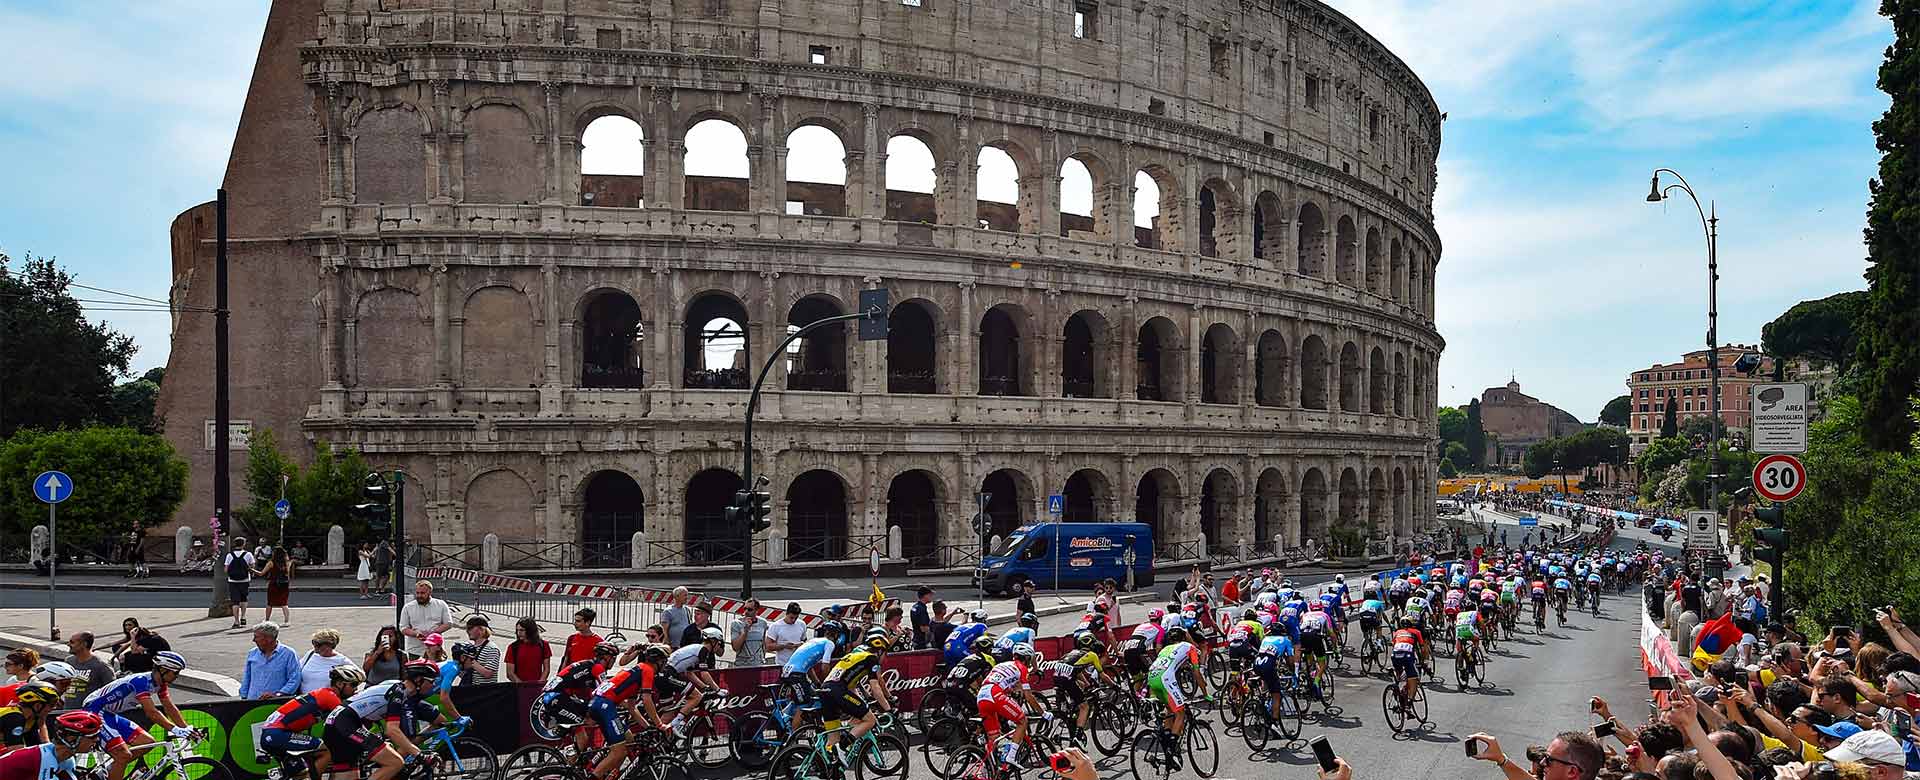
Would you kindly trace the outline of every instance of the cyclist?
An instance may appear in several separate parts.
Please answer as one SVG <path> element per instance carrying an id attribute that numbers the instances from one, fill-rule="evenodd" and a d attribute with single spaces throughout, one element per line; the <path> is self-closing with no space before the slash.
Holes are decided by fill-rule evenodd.
<path id="1" fill-rule="evenodd" d="M 1030 645 L 1020 645 L 1013 648 L 1011 660 L 998 663 L 988 673 L 976 696 L 976 702 L 989 748 L 999 739 L 1003 723 L 1013 725 L 1012 739 L 1000 741 L 999 753 L 1004 763 L 1015 764 L 1019 748 L 1027 742 L 1026 710 L 1022 708 L 1023 703 L 1033 711 L 1045 712 L 1031 689 L 1030 667 L 1040 661 L 1040 654 Z"/>
<path id="2" fill-rule="evenodd" d="M 1163 609 L 1155 608 L 1150 610 L 1145 621 L 1136 627 L 1122 646 L 1122 656 L 1124 667 L 1136 687 L 1144 682 L 1144 677 L 1149 667 L 1151 654 L 1157 653 L 1163 630 L 1159 621 L 1165 617 Z"/>
<path id="3" fill-rule="evenodd" d="M 89 711 L 79 710 L 66 712 L 53 716 L 48 727 L 49 739 L 45 744 L 10 751 L 0 756 L 0 780 L 70 780 L 76 776 L 75 756 L 98 750 L 103 727 L 101 716 Z"/>
<path id="4" fill-rule="evenodd" d="M 27 680 L 0 687 L 0 708 L 12 705 L 20 688 L 30 682 L 45 682 L 53 685 L 60 696 L 65 697 L 74 681 L 79 679 L 84 675 L 68 663 L 60 661 L 49 661 L 33 667 Z"/>
<path id="5" fill-rule="evenodd" d="M 829 660 L 835 642 L 831 638 L 814 637 L 801 644 L 793 653 L 783 667 L 779 688 L 792 700 L 803 705 L 813 702 L 816 698 L 816 681 L 821 675 L 820 667 Z"/>
<path id="6" fill-rule="evenodd" d="M 661 695 L 671 696 L 675 691 L 664 690 L 661 685 L 666 676 L 656 670 L 665 665 L 668 655 L 665 645 L 647 645 L 640 653 L 640 663 L 613 673 L 593 691 L 588 710 L 600 729 L 604 742 L 608 747 L 606 754 L 593 769 L 593 776 L 601 780 L 607 780 L 626 758 L 628 748 L 625 728 L 620 717 L 624 711 L 628 722 L 666 730 L 656 706 Z"/>
<path id="7" fill-rule="evenodd" d="M 1492 590 L 1482 591 L 1478 611 L 1479 623 L 1488 632 L 1489 636 L 1497 637 L 1497 629 L 1500 611 L 1496 595 Z"/>
<path id="8" fill-rule="evenodd" d="M 171 700 L 169 687 L 188 665 L 183 656 L 173 651 L 160 651 L 152 654 L 153 671 L 125 676 L 89 694 L 81 707 L 102 717 L 103 725 L 101 732 L 102 748 L 113 758 L 108 780 L 122 780 L 134 756 L 131 748 L 156 742 L 148 732 L 124 718 L 121 713 L 140 709 L 151 722 L 162 727 L 169 736 L 185 738 L 198 733 L 188 727 L 183 716 Z"/>
<path id="9" fill-rule="evenodd" d="M 943 651 L 943 663 L 949 668 L 967 655 L 974 639 L 986 633 L 988 614 L 984 609 L 977 609 L 971 613 L 971 622 L 955 627 L 950 634 Z"/>
<path id="10" fill-rule="evenodd" d="M 419 733 L 415 725 L 425 723 L 430 728 L 442 722 L 442 713 L 427 701 L 439 688 L 440 667 L 432 662 L 421 660 L 407 663 L 401 668 L 401 679 L 373 685 L 352 696 L 326 716 L 326 725 L 322 735 L 323 746 L 335 762 L 355 767 L 369 751 L 376 768 L 369 780 L 393 780 L 421 751 L 412 739 Z M 381 734 L 375 735 L 369 728 L 373 722 L 384 722 Z"/>
<path id="11" fill-rule="evenodd" d="M 1322 611 L 1328 615 L 1329 625 L 1330 647 L 1339 647 L 1343 641 L 1343 631 L 1345 618 L 1344 609 L 1345 600 L 1344 587 L 1344 582 L 1340 582 L 1339 587 L 1343 590 L 1339 593 L 1323 592 L 1318 598 Z"/>
<path id="12" fill-rule="evenodd" d="M 1170 713 L 1161 724 L 1173 738 L 1167 746 L 1173 769 L 1177 771 L 1179 766 L 1177 752 L 1173 749 L 1184 732 L 1185 722 L 1185 696 L 1181 689 L 1179 673 L 1183 668 L 1191 667 L 1197 670 L 1202 662 L 1200 650 L 1188 640 L 1187 631 L 1171 629 L 1165 638 L 1166 645 L 1161 651 L 1149 671 L 1148 686 L 1155 700 L 1167 707 Z M 1204 699 L 1208 694 L 1206 676 L 1196 673 L 1192 675 L 1199 693 Z"/>
<path id="13" fill-rule="evenodd" d="M 1380 639 L 1383 627 L 1383 616 L 1387 606 L 1374 594 L 1369 596 L 1358 608 L 1355 615 L 1362 632 L 1362 648 L 1368 643 Z"/>
<path id="14" fill-rule="evenodd" d="M 1599 606 L 1599 599 L 1602 586 L 1601 576 L 1597 570 L 1590 572 L 1587 576 L 1587 588 L 1590 595 L 1590 600 L 1593 611 L 1593 614 L 1598 614 Z"/>
<path id="15" fill-rule="evenodd" d="M 449 650 L 449 660 L 438 664 L 439 674 L 433 694 L 439 698 L 437 703 L 451 720 L 463 717 L 452 700 L 451 689 L 464 672 L 477 668 L 480 650 L 478 645 L 468 642 L 457 642 Z"/>
<path id="16" fill-rule="evenodd" d="M 1276 632 L 1266 635 L 1260 642 L 1253 664 L 1253 670 L 1264 683 L 1269 694 L 1269 713 L 1275 721 L 1280 717 L 1280 694 L 1284 687 L 1279 671 L 1281 662 L 1285 659 L 1290 669 L 1296 654 L 1294 643 L 1284 632 Z"/>
<path id="17" fill-rule="evenodd" d="M 1403 618 L 1391 639 L 1391 654 L 1394 673 L 1403 686 L 1402 694 L 1405 701 L 1412 702 L 1421 674 L 1421 670 L 1430 663 L 1430 649 L 1416 622 L 1412 620 Z"/>
<path id="18" fill-rule="evenodd" d="M 707 693 L 716 693 L 724 699 L 727 691 L 719 688 L 712 675 L 717 663 L 717 655 L 725 643 L 725 633 L 717 626 L 707 626 L 701 633 L 702 641 L 698 644 L 681 647 L 670 654 L 664 665 L 656 668 L 656 685 L 664 696 L 669 698 L 686 689 L 688 681 L 695 684 L 669 725 L 676 736 L 685 736 L 686 718 L 699 709 Z"/>
<path id="19" fill-rule="evenodd" d="M 1530 596 L 1534 612 L 1534 623 L 1537 629 L 1543 629 L 1545 624 L 1545 614 L 1547 594 L 1546 583 L 1542 580 L 1536 579 L 1531 582 L 1530 589 Z"/>
<path id="20" fill-rule="evenodd" d="M 992 655 L 992 649 L 995 642 L 991 636 L 983 636 L 975 640 L 973 652 L 952 666 L 942 684 L 950 690 L 948 702 L 959 703 L 975 695 L 986 676 L 998 662 Z"/>
<path id="21" fill-rule="evenodd" d="M 1553 583 L 1555 605 L 1559 622 L 1564 624 L 1571 583 L 1565 576 L 1557 576 Z"/>
<path id="22" fill-rule="evenodd" d="M 1485 657 L 1479 654 L 1482 650 L 1478 628 L 1478 614 L 1476 610 L 1462 610 L 1455 618 L 1454 622 L 1455 646 L 1457 656 L 1465 658 L 1464 652 L 1469 648 L 1476 653 L 1476 657 Z"/>
<path id="23" fill-rule="evenodd" d="M 593 647 L 593 657 L 572 662 L 561 668 L 557 674 L 545 682 L 541 693 L 530 708 L 530 724 L 534 733 L 545 741 L 558 740 L 568 727 L 587 722 L 589 718 L 588 703 L 594 689 L 621 654 L 621 646 L 615 641 L 603 641 Z M 587 735 L 583 732 L 575 732 L 576 746 L 584 747 Z"/>
<path id="24" fill-rule="evenodd" d="M 1074 727 L 1076 734 L 1084 733 L 1091 715 L 1088 687 L 1097 681 L 1110 679 L 1100 660 L 1107 649 L 1090 631 L 1074 635 L 1074 646 L 1053 664 L 1054 687 L 1058 698 L 1070 706 L 1075 714 Z"/>
<path id="25" fill-rule="evenodd" d="M 1039 620 L 1035 613 L 1025 613 L 1019 617 L 1018 626 L 1007 631 L 994 645 L 994 656 L 1001 661 L 1008 660 L 1013 647 L 1020 644 L 1032 644 L 1037 635 Z"/>
<path id="26" fill-rule="evenodd" d="M 1242 619 L 1229 628 L 1226 639 L 1229 658 L 1234 669 L 1245 669 L 1254 658 L 1265 637 L 1266 630 L 1264 625 L 1259 621 L 1257 611 L 1248 608 L 1242 614 Z"/>
<path id="27" fill-rule="evenodd" d="M 262 724 L 257 744 L 262 751 L 277 762 L 287 762 L 289 753 L 313 751 L 312 757 L 307 765 L 312 779 L 317 780 L 327 773 L 332 764 L 330 755 L 322 740 L 309 733 L 312 727 L 353 696 L 365 679 L 365 674 L 358 666 L 347 664 L 332 669 L 329 673 L 329 685 L 299 696 L 281 705 Z"/>
<path id="28" fill-rule="evenodd" d="M 19 684 L 15 691 L 15 699 L 12 705 L 0 708 L 0 752 L 43 744 L 47 741 L 46 716 L 60 701 L 60 694 L 54 686 L 45 682 L 30 680 Z"/>
<path id="29" fill-rule="evenodd" d="M 846 733 L 847 740 L 856 742 L 877 725 L 877 719 L 869 707 L 867 696 L 882 711 L 891 710 L 891 703 L 881 677 L 877 674 L 884 656 L 890 648 L 891 641 L 884 628 L 876 627 L 868 631 L 862 644 L 837 661 L 825 678 L 823 717 L 829 751 L 834 750 L 840 741 L 841 733 L 839 729 L 844 720 L 856 721 Z M 848 749 L 841 756 L 845 765 L 851 766 L 858 750 Z"/>
<path id="30" fill-rule="evenodd" d="M 1388 602 L 1398 611 L 1403 609 L 1412 590 L 1411 582 L 1407 578 L 1397 575 L 1391 582 L 1388 589 Z"/>

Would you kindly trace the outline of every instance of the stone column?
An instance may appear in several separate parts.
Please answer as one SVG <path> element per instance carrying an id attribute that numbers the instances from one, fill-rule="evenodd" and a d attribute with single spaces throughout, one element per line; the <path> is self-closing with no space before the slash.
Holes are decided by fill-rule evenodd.
<path id="1" fill-rule="evenodd" d="M 571 133 L 561 133 L 561 92 L 565 85 L 550 80 L 541 84 L 544 97 L 545 123 L 547 130 L 540 142 L 544 149 L 543 169 L 545 184 L 542 202 L 549 204 L 561 204 L 565 187 L 561 177 L 566 167 L 561 160 L 562 148 L 569 145 L 561 142 L 563 136 L 571 140 Z"/>
<path id="2" fill-rule="evenodd" d="M 978 391 L 977 372 L 974 368 L 979 341 L 979 324 L 975 309 L 975 282 L 959 282 L 959 321 L 950 327 L 949 353 L 952 370 L 948 392 L 952 395 L 976 395 Z"/>

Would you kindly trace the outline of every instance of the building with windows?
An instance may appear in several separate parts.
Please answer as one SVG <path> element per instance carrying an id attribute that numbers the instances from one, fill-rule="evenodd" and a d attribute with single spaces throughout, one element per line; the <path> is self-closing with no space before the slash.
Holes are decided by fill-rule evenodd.
<path id="1" fill-rule="evenodd" d="M 1628 432 L 1637 451 L 1659 436 L 1668 405 L 1674 405 L 1677 423 L 1683 424 L 1690 419 L 1712 416 L 1711 375 L 1707 349 L 1685 353 L 1681 362 L 1655 365 L 1631 373 L 1627 379 L 1630 408 Z M 1760 352 L 1759 346 L 1731 344 L 1719 348 L 1721 403 L 1721 415 L 1730 433 L 1742 435 L 1750 428 L 1752 385 L 1772 381 L 1773 359 L 1762 357 L 1760 368 L 1750 377 L 1732 370 L 1741 355 Z"/>
<path id="2" fill-rule="evenodd" d="M 1493 466 L 1515 466 L 1521 464 L 1527 449 L 1538 442 L 1575 433 L 1586 427 L 1575 416 L 1541 400 L 1521 392 L 1521 386 L 1514 380 L 1503 386 L 1485 389 L 1481 397 L 1481 416 L 1482 428 L 1486 434 L 1486 449 L 1481 462 Z"/>
<path id="3" fill-rule="evenodd" d="M 506 568 L 549 562 L 612 567 L 737 561 L 744 552 L 723 511 L 741 485 L 741 423 L 753 374 L 793 329 L 852 309 L 862 290 L 890 292 L 890 336 L 861 342 L 851 326 L 810 335 L 782 353 L 759 404 L 754 470 L 771 478 L 775 529 L 752 553 L 774 560 L 862 559 L 896 526 L 916 563 L 962 563 L 977 547 L 969 519 L 982 497 L 996 533 L 1045 518 L 1048 496 L 1064 495 L 1065 518 L 1150 522 L 1164 548 L 1205 537 L 1215 549 L 1294 547 L 1342 528 L 1378 540 L 1423 532 L 1434 514 L 1435 370 L 1444 342 L 1434 327 L 1434 282 L 1441 246 L 1430 212 L 1442 115 L 1415 73 L 1352 21 L 1320 2 L 1198 0 L 1174 8 L 1088 0 L 1013 5 L 979 0 L 822 2 L 275 0 L 230 158 L 235 417 L 297 441 L 346 444 L 409 476 L 409 532 L 465 561 L 491 537 Z M 198 476 L 212 470 L 201 427 L 210 416 L 211 317 L 180 317 L 159 412 Z M 203 204 L 174 222 L 174 302 L 212 306 L 213 211 Z M 203 528 L 211 487 L 197 477 L 181 519 Z"/>

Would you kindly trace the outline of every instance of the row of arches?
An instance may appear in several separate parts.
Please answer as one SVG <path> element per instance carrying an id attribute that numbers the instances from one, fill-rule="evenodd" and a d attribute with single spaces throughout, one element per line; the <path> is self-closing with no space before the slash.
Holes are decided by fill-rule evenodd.
<path id="1" fill-rule="evenodd" d="M 1120 484 L 1098 466 L 1073 470 L 1058 488 L 1065 501 L 1063 521 L 1136 521 L 1150 525 L 1164 548 L 1204 536 L 1213 555 L 1243 541 L 1260 550 L 1331 542 L 1338 528 L 1369 539 L 1403 538 L 1423 530 L 1413 501 L 1414 475 L 1399 462 L 1364 467 L 1306 466 L 1296 479 L 1280 468 L 1261 469 L 1250 486 L 1235 469 L 1212 467 L 1190 485 L 1170 468 L 1152 467 L 1128 484 Z M 900 526 L 907 558 L 933 563 L 946 546 L 962 547 L 979 544 L 965 520 L 982 494 L 991 534 L 1004 536 L 1024 524 L 1046 521 L 1043 487 L 1017 467 L 989 471 L 974 488 L 955 495 L 944 476 L 922 467 L 899 470 L 867 497 L 833 469 L 815 468 L 794 475 L 776 495 L 775 526 L 786 538 L 789 560 L 838 560 L 862 548 L 862 529 L 861 511 L 872 505 L 881 527 Z M 727 525 L 723 512 L 743 483 L 735 472 L 722 467 L 696 471 L 674 498 L 678 518 L 649 519 L 648 506 L 664 503 L 658 494 L 651 501 L 636 479 L 622 470 L 608 469 L 592 473 L 581 483 L 574 531 L 588 559 L 618 564 L 635 532 L 644 531 L 684 563 L 736 563 L 744 553 L 740 530 Z M 510 545 L 544 537 L 535 520 L 532 491 L 515 471 L 495 468 L 476 477 L 465 491 L 465 537 L 470 545 L 491 532 Z"/>
<path id="2" fill-rule="evenodd" d="M 541 123 L 507 99 L 489 99 L 453 115 L 463 134 L 436 142 L 430 115 L 402 102 L 382 102 L 352 117 L 345 133 L 352 201 L 364 203 L 422 203 L 435 188 L 460 201 L 479 203 L 576 202 L 582 206 L 776 212 L 808 216 L 873 218 L 1065 237 L 1234 260 L 1313 277 L 1429 312 L 1434 259 L 1427 247 L 1394 222 L 1305 187 L 1256 185 L 1246 174 L 1217 163 L 1188 171 L 1182 159 L 1136 147 L 1118 160 L 1096 140 L 1047 135 L 1044 142 L 1010 132 L 978 134 L 975 141 L 947 140 L 921 122 L 903 120 L 877 134 L 876 165 L 845 140 L 864 136 L 830 113 L 800 114 L 775 142 L 756 142 L 748 124 L 719 109 L 691 114 L 664 145 L 649 137 L 641 116 L 618 106 L 595 104 L 579 117 L 575 133 L 562 139 L 568 181 L 555 186 L 546 178 Z M 431 188 L 441 142 L 462 173 L 456 181 Z M 670 187 L 648 184 L 648 165 L 670 169 Z"/>

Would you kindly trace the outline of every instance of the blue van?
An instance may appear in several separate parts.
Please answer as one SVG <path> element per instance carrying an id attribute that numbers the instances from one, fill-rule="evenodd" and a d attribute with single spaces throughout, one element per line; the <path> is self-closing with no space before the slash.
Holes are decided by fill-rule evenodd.
<path id="1" fill-rule="evenodd" d="M 1088 523 L 1051 523 L 1024 525 L 1011 533 L 983 560 L 974 577 L 990 593 L 1002 593 L 1029 579 L 1042 588 L 1087 586 L 1109 577 L 1124 585 L 1127 581 L 1126 553 L 1131 545 L 1135 587 L 1153 584 L 1153 529 L 1144 523 L 1092 522 Z"/>

